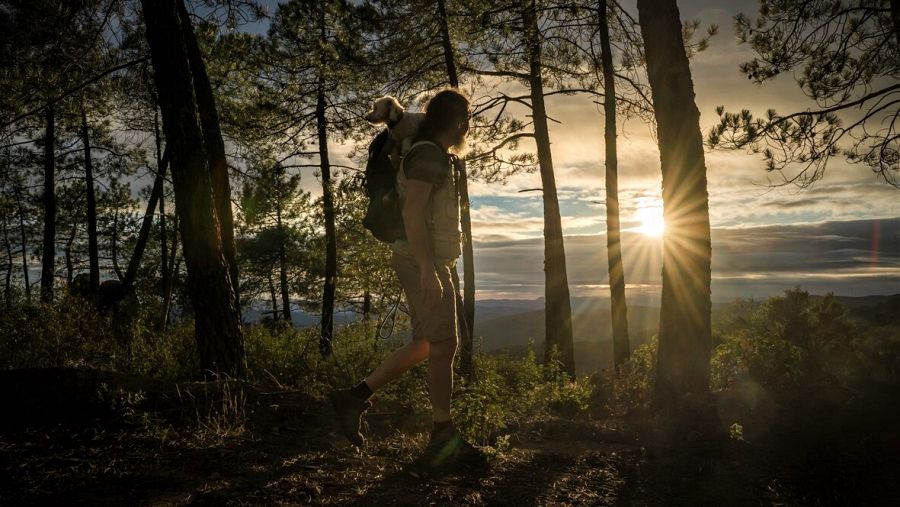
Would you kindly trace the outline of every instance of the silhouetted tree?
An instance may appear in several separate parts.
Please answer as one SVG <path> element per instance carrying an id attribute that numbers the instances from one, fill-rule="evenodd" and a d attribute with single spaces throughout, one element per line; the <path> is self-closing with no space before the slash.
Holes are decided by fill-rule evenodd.
<path id="1" fill-rule="evenodd" d="M 699 122 L 699 112 L 695 104 L 692 79 L 684 43 L 679 13 L 675 0 L 656 1 L 638 0 L 638 10 L 655 113 L 661 162 L 663 206 L 666 229 L 663 239 L 663 264 L 658 356 L 655 401 L 661 409 L 678 411 L 683 408 L 684 396 L 690 393 L 700 394 L 708 392 L 711 342 L 711 317 L 710 272 L 711 249 L 705 160 Z"/>
<path id="2" fill-rule="evenodd" d="M 191 56 L 188 47 L 195 43 L 193 28 L 184 13 L 182 0 L 152 1 L 142 0 L 147 40 L 150 47 L 154 73 L 173 178 L 177 212 L 179 216 L 184 257 L 188 273 L 188 285 L 193 309 L 201 370 L 241 376 L 245 371 L 243 337 L 228 263 L 225 256 L 221 232 L 222 222 L 217 215 L 209 153 L 217 148 L 209 146 L 208 122 L 217 115 L 211 111 L 200 112 L 198 108 L 215 107 L 208 100 L 197 100 L 196 87 L 208 82 L 197 74 L 204 63 Z"/>
<path id="3" fill-rule="evenodd" d="M 734 19 L 739 42 L 750 45 L 757 55 L 739 67 L 750 81 L 761 84 L 787 72 L 794 72 L 796 83 L 807 97 L 815 101 L 816 106 L 783 114 L 771 109 L 761 118 L 754 117 L 748 109 L 734 114 L 719 106 L 720 123 L 708 132 L 707 142 L 710 146 L 728 149 L 746 149 L 764 155 L 766 171 L 779 173 L 781 179 L 776 184 L 796 184 L 804 188 L 822 178 L 829 160 L 841 154 L 850 163 L 864 163 L 890 185 L 900 186 L 896 176 L 900 166 L 900 134 L 897 129 L 900 109 L 900 3 L 896 0 L 847 0 L 783 1 L 760 0 L 758 19 L 752 20 L 742 13 Z"/>

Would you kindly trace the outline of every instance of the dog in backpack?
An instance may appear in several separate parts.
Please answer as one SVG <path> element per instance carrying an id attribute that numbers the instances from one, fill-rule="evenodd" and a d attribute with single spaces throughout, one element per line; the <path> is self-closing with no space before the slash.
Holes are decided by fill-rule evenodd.
<path id="1" fill-rule="evenodd" d="M 391 96 L 384 96 L 374 101 L 372 110 L 365 116 L 366 120 L 373 124 L 385 124 L 389 130 L 397 148 L 392 153 L 392 161 L 399 164 L 399 158 L 409 150 L 421 124 L 424 120 L 424 113 L 415 113 L 407 112 L 397 99 Z"/>

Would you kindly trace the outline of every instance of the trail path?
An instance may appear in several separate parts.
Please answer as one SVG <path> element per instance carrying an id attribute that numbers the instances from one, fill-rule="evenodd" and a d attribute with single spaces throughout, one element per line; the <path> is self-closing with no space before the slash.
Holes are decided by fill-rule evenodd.
<path id="1" fill-rule="evenodd" d="M 547 420 L 510 433 L 510 447 L 496 454 L 486 468 L 460 471 L 431 478 L 415 477 L 409 467 L 425 442 L 425 434 L 400 431 L 402 411 L 372 409 L 366 447 L 360 450 L 344 442 L 336 432 L 327 403 L 292 392 L 257 393 L 248 396 L 248 432 L 222 440 L 139 430 L 133 425 L 67 425 L 0 432 L 0 505 L 56 504 L 61 505 L 250 505 L 293 504 L 406 505 L 730 505 L 883 504 L 895 492 L 896 460 L 888 463 L 859 456 L 831 456 L 825 448 L 820 455 L 774 453 L 758 446 L 736 442 L 702 452 L 653 448 L 604 429 L 601 423 Z"/>

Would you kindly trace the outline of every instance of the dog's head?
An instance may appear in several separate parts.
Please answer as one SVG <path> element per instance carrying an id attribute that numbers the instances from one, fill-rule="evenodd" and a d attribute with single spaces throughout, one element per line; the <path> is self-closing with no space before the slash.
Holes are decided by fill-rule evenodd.
<path id="1" fill-rule="evenodd" d="M 394 97 L 389 96 L 385 96 L 376 100 L 373 104 L 373 108 L 365 117 L 366 120 L 374 124 L 397 122 L 403 114 L 404 109 Z"/>

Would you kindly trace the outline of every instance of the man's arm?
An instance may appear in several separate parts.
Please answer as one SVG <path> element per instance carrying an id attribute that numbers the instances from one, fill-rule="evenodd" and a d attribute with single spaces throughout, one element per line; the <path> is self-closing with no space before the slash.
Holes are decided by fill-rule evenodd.
<path id="1" fill-rule="evenodd" d="M 432 183 L 414 179 L 408 179 L 404 199 L 402 214 L 407 239 L 411 252 L 419 267 L 420 275 L 420 284 L 423 291 L 423 297 L 426 305 L 432 306 L 440 301 L 442 294 L 442 288 L 436 272 L 428 228 L 425 220 L 430 195 L 433 187 Z"/>

